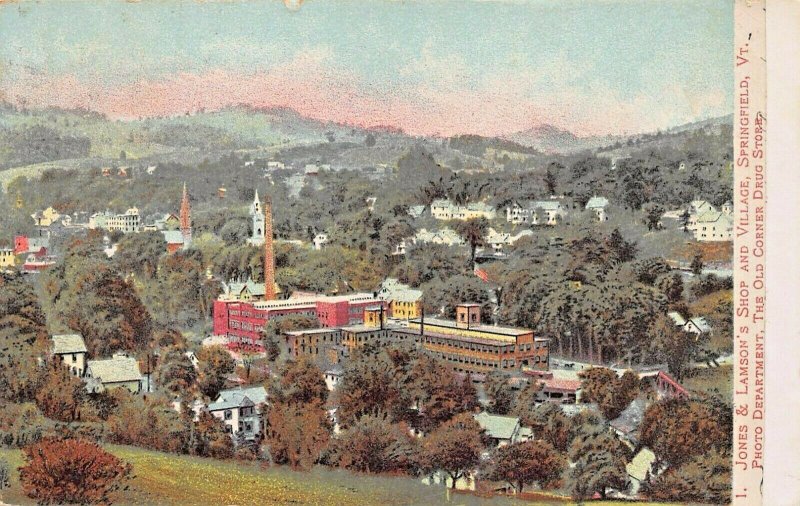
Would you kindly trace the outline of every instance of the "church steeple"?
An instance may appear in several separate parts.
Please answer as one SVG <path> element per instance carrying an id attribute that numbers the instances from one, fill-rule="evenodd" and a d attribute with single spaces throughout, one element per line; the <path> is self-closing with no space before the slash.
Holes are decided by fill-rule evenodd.
<path id="1" fill-rule="evenodd" d="M 191 243 L 192 237 L 191 216 L 191 212 L 188 193 L 186 183 L 184 182 L 182 198 L 180 210 L 180 228 L 184 241 L 184 248 L 188 247 Z"/>
<path id="2" fill-rule="evenodd" d="M 254 200 L 251 206 L 250 212 L 252 219 L 252 233 L 248 243 L 258 246 L 264 244 L 265 230 L 265 218 L 257 190 L 255 190 L 255 195 Z"/>

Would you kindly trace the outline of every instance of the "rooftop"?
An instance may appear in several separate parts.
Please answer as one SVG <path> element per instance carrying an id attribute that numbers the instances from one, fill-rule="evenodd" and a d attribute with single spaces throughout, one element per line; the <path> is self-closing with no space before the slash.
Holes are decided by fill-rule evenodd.
<path id="1" fill-rule="evenodd" d="M 520 419 L 517 417 L 509 416 L 495 415 L 484 411 L 474 416 L 478 423 L 486 432 L 488 436 L 497 439 L 512 439 L 520 424 Z"/>
<path id="2" fill-rule="evenodd" d="M 497 325 L 475 324 L 470 324 L 469 329 L 459 327 L 456 321 L 452 320 L 439 319 L 435 318 L 425 318 L 424 322 L 425 326 L 434 326 L 463 330 L 475 331 L 510 337 L 515 337 L 532 333 L 534 330 L 529 329 L 501 326 Z M 420 324 L 420 319 L 413 319 L 409 322 L 416 324 Z"/>
<path id="3" fill-rule="evenodd" d="M 87 369 L 90 373 L 90 377 L 99 378 L 104 383 L 115 383 L 122 382 L 141 381 L 141 375 L 137 359 L 121 355 L 115 355 L 112 359 L 92 360 L 88 360 Z"/>
<path id="4" fill-rule="evenodd" d="M 83 337 L 78 334 L 66 334 L 62 335 L 52 335 L 53 347 L 53 353 L 56 354 L 81 353 L 86 353 L 87 349 Z"/>

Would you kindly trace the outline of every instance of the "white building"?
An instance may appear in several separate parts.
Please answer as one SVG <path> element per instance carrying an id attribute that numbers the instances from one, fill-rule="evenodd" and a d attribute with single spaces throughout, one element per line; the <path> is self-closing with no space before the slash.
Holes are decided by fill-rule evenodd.
<path id="1" fill-rule="evenodd" d="M 327 244 L 329 240 L 327 234 L 323 233 L 318 233 L 313 240 L 314 250 L 322 250 L 323 245 Z"/>
<path id="2" fill-rule="evenodd" d="M 594 196 L 590 198 L 585 207 L 586 210 L 594 212 L 598 222 L 603 222 L 608 220 L 608 216 L 606 210 L 609 204 L 608 198 Z"/>
<path id="3" fill-rule="evenodd" d="M 207 409 L 214 416 L 224 422 L 227 432 L 233 435 L 237 435 L 241 432 L 245 439 L 251 440 L 260 437 L 263 431 L 263 421 L 262 416 L 263 408 L 267 401 L 267 393 L 263 386 L 240 388 L 221 391 L 214 402 L 208 405 Z"/>
<path id="4" fill-rule="evenodd" d="M 78 377 L 82 377 L 86 369 L 86 361 L 87 349 L 83 337 L 78 334 L 66 334 L 62 335 L 52 335 L 52 355 L 57 358 L 69 369 L 71 374 Z"/>
<path id="5" fill-rule="evenodd" d="M 559 200 L 547 200 L 545 201 L 535 201 L 522 204 L 518 202 L 514 202 L 506 208 L 506 218 L 507 222 L 515 224 L 524 224 L 537 225 L 541 224 L 548 225 L 555 225 L 567 215 L 567 210 Z"/>
<path id="6" fill-rule="evenodd" d="M 105 228 L 111 231 L 119 231 L 123 233 L 133 233 L 139 231 L 140 219 L 138 208 L 134 207 L 129 209 L 123 214 L 118 214 L 107 218 Z"/>
<path id="7" fill-rule="evenodd" d="M 483 217 L 490 220 L 495 218 L 496 212 L 495 208 L 482 202 L 470 203 L 464 206 L 459 206 L 454 204 L 447 199 L 437 199 L 432 202 L 431 207 L 431 214 L 435 219 L 444 220 L 465 220 Z"/>
<path id="8" fill-rule="evenodd" d="M 495 255 L 502 255 L 504 252 L 505 246 L 514 244 L 515 242 L 523 237 L 533 236 L 533 232 L 530 230 L 523 230 L 514 236 L 509 233 L 503 232 L 498 232 L 494 229 L 490 227 L 485 240 L 486 244 L 490 247 Z"/>
<path id="9" fill-rule="evenodd" d="M 443 244 L 449 246 L 460 245 L 464 245 L 464 240 L 459 234 L 449 227 L 446 227 L 437 231 L 428 231 L 424 229 L 419 230 L 412 240 L 414 244 L 421 243 Z"/>

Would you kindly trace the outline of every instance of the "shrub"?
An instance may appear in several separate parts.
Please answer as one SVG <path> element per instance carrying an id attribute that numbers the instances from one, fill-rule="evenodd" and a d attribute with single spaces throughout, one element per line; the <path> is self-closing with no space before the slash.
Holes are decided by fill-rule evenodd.
<path id="1" fill-rule="evenodd" d="M 71 503 L 86 504 L 111 504 L 111 496 L 130 475 L 132 467 L 94 443 L 78 439 L 64 439 L 46 438 L 23 449 L 26 465 L 20 468 L 20 482 L 26 495 L 36 500 L 40 504 L 53 504 Z"/>
<path id="2" fill-rule="evenodd" d="M 0 458 L 0 490 L 1 490 L 9 486 L 10 475 L 10 471 L 8 463 L 5 459 Z"/>

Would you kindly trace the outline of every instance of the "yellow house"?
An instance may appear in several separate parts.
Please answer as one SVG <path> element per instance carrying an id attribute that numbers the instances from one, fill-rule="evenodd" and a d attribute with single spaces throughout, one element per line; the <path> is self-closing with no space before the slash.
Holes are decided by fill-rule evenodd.
<path id="1" fill-rule="evenodd" d="M 13 267 L 15 264 L 15 259 L 14 250 L 7 248 L 2 248 L 0 251 L 0 268 L 7 267 Z"/>
<path id="2" fill-rule="evenodd" d="M 61 216 L 52 206 L 44 210 L 33 214 L 30 216 L 37 222 L 35 223 L 39 226 L 49 227 L 53 223 L 58 220 Z"/>
<path id="3" fill-rule="evenodd" d="M 389 311 L 389 316 L 396 319 L 402 319 L 406 320 L 414 318 L 419 318 L 421 314 L 422 291 L 414 289 L 394 278 L 387 278 L 382 284 L 378 293 L 380 298 L 388 303 Z"/>

